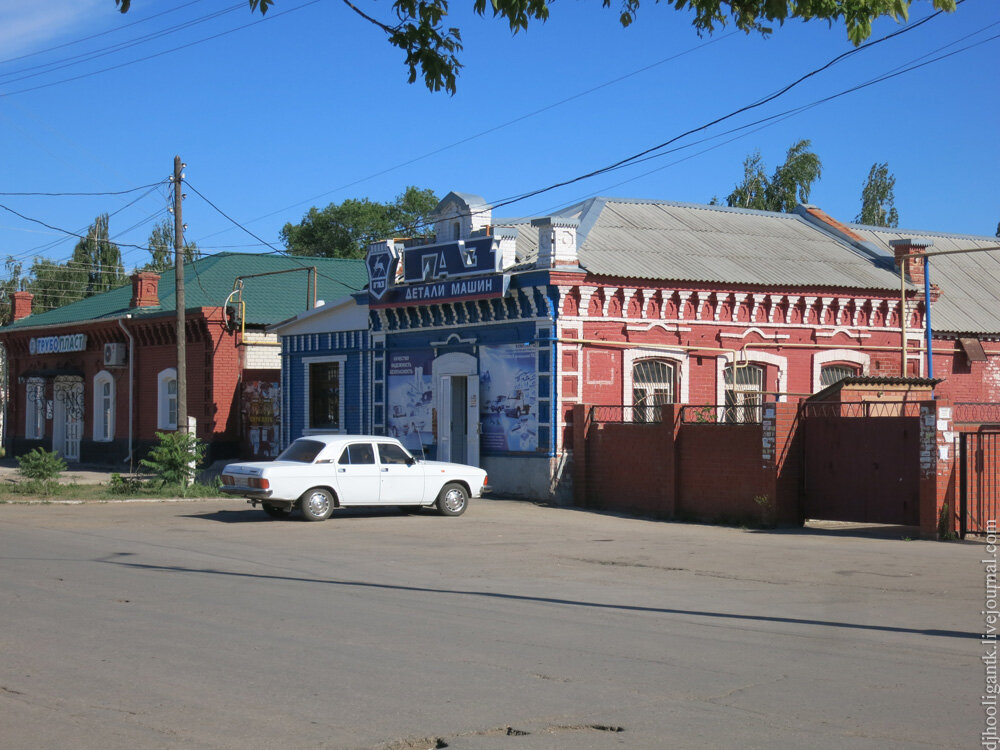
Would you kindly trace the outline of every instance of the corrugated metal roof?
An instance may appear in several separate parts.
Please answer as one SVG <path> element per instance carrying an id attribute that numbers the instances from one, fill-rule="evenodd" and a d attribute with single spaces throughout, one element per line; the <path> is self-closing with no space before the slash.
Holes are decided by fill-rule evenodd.
<path id="1" fill-rule="evenodd" d="M 218 307 L 224 304 L 237 277 L 293 269 L 317 268 L 317 299 L 333 300 L 363 288 L 368 282 L 364 261 L 313 257 L 231 253 L 220 253 L 184 265 L 185 308 Z M 159 307 L 129 308 L 132 291 L 131 284 L 46 312 L 32 315 L 5 326 L 5 330 L 118 317 L 130 313 L 136 318 L 163 315 L 176 309 L 174 269 L 162 273 L 158 287 Z M 308 273 L 304 270 L 299 273 L 287 273 L 244 280 L 243 298 L 246 305 L 246 323 L 256 325 L 275 323 L 292 317 L 307 308 Z"/>
<path id="2" fill-rule="evenodd" d="M 991 334 L 1000 333 L 1000 251 L 933 257 L 929 259 L 930 281 L 940 287 L 942 294 L 932 307 L 931 321 L 933 329 L 937 332 Z M 892 228 L 881 228 L 851 224 L 850 228 L 864 239 L 886 253 L 889 258 L 894 257 L 889 241 L 901 239 L 927 239 L 934 241 L 928 252 L 1000 246 L 1000 238 L 940 233 Z"/>
<path id="3" fill-rule="evenodd" d="M 796 215 L 660 201 L 647 201 L 597 198 L 566 210 L 579 213 L 581 224 L 580 265 L 593 274 L 646 279 L 664 279 L 694 282 L 766 285 L 780 287 L 847 287 L 884 290 L 897 288 L 895 276 L 849 245 L 818 229 Z"/>

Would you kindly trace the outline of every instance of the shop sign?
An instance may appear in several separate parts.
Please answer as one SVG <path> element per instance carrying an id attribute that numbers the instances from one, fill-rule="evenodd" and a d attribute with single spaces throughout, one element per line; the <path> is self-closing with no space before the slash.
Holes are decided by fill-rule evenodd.
<path id="1" fill-rule="evenodd" d="M 31 338 L 29 342 L 29 351 L 30 355 L 54 354 L 84 351 L 87 345 L 87 337 L 85 333 L 56 336 Z"/>
<path id="2" fill-rule="evenodd" d="M 404 281 L 408 283 L 426 282 L 439 279 L 498 272 L 502 254 L 497 251 L 497 241 L 492 235 L 445 243 L 410 247 L 403 250 Z"/>
<path id="3" fill-rule="evenodd" d="M 390 287 L 380 300 L 370 300 L 370 307 L 375 308 L 429 304 L 504 297 L 508 290 L 511 276 L 504 274 L 495 274 L 490 276 Z"/>
<path id="4" fill-rule="evenodd" d="M 398 257 L 393 242 L 372 245 L 366 258 L 366 264 L 369 275 L 369 294 L 376 299 L 381 299 L 389 288 L 391 280 L 395 278 L 396 270 L 398 263 Z"/>

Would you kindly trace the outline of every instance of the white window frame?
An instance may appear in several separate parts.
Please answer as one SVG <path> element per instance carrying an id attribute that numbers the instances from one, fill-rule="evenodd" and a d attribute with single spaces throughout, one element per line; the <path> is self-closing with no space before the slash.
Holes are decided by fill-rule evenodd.
<path id="1" fill-rule="evenodd" d="M 28 378 L 25 385 L 25 438 L 39 440 L 45 438 L 46 402 L 44 398 L 45 390 L 45 380 L 41 378 Z M 42 398 L 32 397 L 32 391 L 40 394 Z"/>
<path id="2" fill-rule="evenodd" d="M 303 367 L 304 396 L 303 435 L 328 434 L 346 434 L 345 415 L 345 405 L 346 395 L 344 385 L 346 374 L 346 365 L 348 357 L 344 355 L 333 355 L 329 356 L 306 357 L 301 360 Z M 310 381 L 310 368 L 311 364 L 330 363 L 339 363 L 339 382 L 340 396 L 338 400 L 338 420 L 339 428 L 335 429 L 322 427 L 318 428 L 311 427 Z"/>
<path id="3" fill-rule="evenodd" d="M 113 376 L 105 369 L 96 374 L 93 381 L 93 438 L 95 442 L 109 442 L 114 439 L 116 414 L 116 390 Z M 103 389 L 105 385 L 109 385 L 109 402 L 107 406 L 108 428 L 105 432 L 104 425 L 105 409 Z"/>
<path id="4" fill-rule="evenodd" d="M 765 389 L 767 382 L 767 372 L 766 365 L 773 365 L 777 370 L 777 389 L 782 395 L 777 396 L 776 401 L 781 402 L 786 402 L 788 367 L 787 358 L 779 355 L 751 350 L 747 350 L 738 353 L 738 358 L 728 352 L 717 358 L 717 404 L 725 404 L 726 385 L 725 380 L 725 369 L 735 362 L 739 364 L 747 363 L 765 366 Z"/>
<path id="5" fill-rule="evenodd" d="M 846 363 L 859 365 L 862 377 L 870 374 L 870 355 L 850 349 L 832 349 L 815 354 L 812 359 L 812 392 L 815 393 L 821 390 L 821 378 L 823 366 L 832 363 Z"/>
<path id="6" fill-rule="evenodd" d="M 669 361 L 674 364 L 676 373 L 677 381 L 675 389 L 675 399 L 678 404 L 685 404 L 689 402 L 689 384 L 690 362 L 689 356 L 685 350 L 639 347 L 625 350 L 622 376 L 623 386 L 622 405 L 630 408 L 632 404 L 633 380 L 634 365 L 636 361 L 644 359 L 661 359 Z M 627 419 L 632 419 L 630 414 Z"/>
<path id="7" fill-rule="evenodd" d="M 175 420 L 170 422 L 170 396 L 168 389 L 170 381 L 177 383 L 177 368 L 168 368 L 158 373 L 157 382 L 157 428 L 161 430 L 177 430 L 176 416 L 177 412 L 175 408 Z M 176 403 L 177 397 L 176 390 L 173 398 Z"/>

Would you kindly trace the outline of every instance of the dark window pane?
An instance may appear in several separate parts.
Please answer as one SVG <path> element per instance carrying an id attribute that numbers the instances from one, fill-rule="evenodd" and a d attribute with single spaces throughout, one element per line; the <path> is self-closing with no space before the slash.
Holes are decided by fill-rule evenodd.
<path id="1" fill-rule="evenodd" d="M 371 443 L 361 443 L 359 444 L 353 444 L 348 447 L 350 455 L 350 462 L 352 465 L 365 464 L 375 464 L 374 452 Z"/>
<path id="2" fill-rule="evenodd" d="M 380 461 L 384 464 L 407 464 L 410 457 L 402 448 L 394 444 L 378 443 Z"/>
<path id="3" fill-rule="evenodd" d="M 310 427 L 314 429 L 340 429 L 340 371 L 339 362 L 320 362 L 309 364 L 309 391 Z"/>
<path id="4" fill-rule="evenodd" d="M 325 446 L 323 442 L 301 439 L 291 442 L 291 444 L 277 457 L 277 460 L 307 463 L 312 463 L 320 452 Z"/>

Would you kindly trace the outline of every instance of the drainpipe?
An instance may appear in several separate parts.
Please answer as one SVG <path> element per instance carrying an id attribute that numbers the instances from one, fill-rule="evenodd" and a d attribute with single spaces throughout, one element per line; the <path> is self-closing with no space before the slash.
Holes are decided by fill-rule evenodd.
<path id="1" fill-rule="evenodd" d="M 931 302 L 929 272 L 929 259 L 924 259 L 924 283 L 925 305 L 925 328 L 927 347 L 927 377 L 933 379 L 934 375 L 932 351 Z"/>
<path id="2" fill-rule="evenodd" d="M 125 460 L 129 462 L 129 472 L 133 472 L 133 419 L 134 409 L 133 405 L 134 401 L 134 340 L 133 336 L 125 326 L 123 320 L 119 317 L 118 324 L 128 337 L 129 341 L 129 400 L 128 423 L 128 455 Z M 131 313 L 124 316 L 129 320 L 131 317 Z"/>

